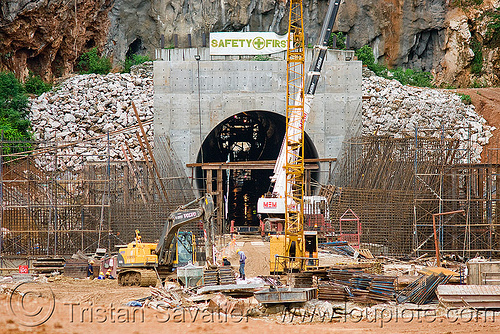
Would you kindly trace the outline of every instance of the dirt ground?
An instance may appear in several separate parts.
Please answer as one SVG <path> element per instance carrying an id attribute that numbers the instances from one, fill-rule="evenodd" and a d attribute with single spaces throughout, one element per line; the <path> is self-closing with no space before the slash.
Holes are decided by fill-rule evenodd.
<path id="1" fill-rule="evenodd" d="M 393 305 L 388 308 L 384 318 L 375 318 L 366 316 L 358 317 L 352 310 L 363 310 L 363 305 L 352 305 L 347 308 L 351 310 L 351 315 L 333 319 L 317 316 L 292 319 L 280 310 L 277 314 L 255 317 L 247 317 L 240 314 L 227 315 L 192 309 L 176 310 L 171 309 L 166 312 L 160 312 L 153 309 L 126 306 L 127 302 L 151 296 L 150 288 L 138 287 L 120 287 L 115 280 L 96 280 L 74 279 L 58 275 L 54 280 L 33 284 L 46 290 L 50 288 L 54 295 L 54 312 L 50 314 L 50 298 L 47 297 L 38 309 L 30 304 L 24 308 L 19 308 L 19 300 L 11 299 L 11 290 L 16 286 L 15 282 L 0 284 L 3 290 L 0 296 L 0 333 L 121 333 L 176 333 L 219 333 L 223 334 L 246 333 L 320 333 L 439 333 L 443 334 L 468 333 L 500 333 L 500 313 L 494 318 L 488 317 L 485 321 L 481 314 L 478 318 L 464 317 L 447 317 L 443 309 L 437 313 L 428 313 L 423 309 L 413 315 L 415 306 L 410 306 L 411 318 L 398 318 L 394 311 L 398 306 Z M 267 243 L 262 243 L 258 237 L 242 237 L 237 238 L 237 246 L 245 251 L 249 259 L 247 270 L 248 277 L 267 274 L 269 269 L 268 259 L 269 248 Z M 229 258 L 237 268 L 237 257 L 233 254 Z M 40 317 L 49 320 L 38 326 Z M 32 328 L 26 324 L 38 324 Z"/>
<path id="2" fill-rule="evenodd" d="M 468 89 L 458 89 L 455 91 L 464 94 L 470 95 L 472 103 L 475 107 L 477 113 L 481 115 L 487 120 L 488 124 L 497 128 L 496 130 L 492 132 L 493 136 L 483 150 L 482 155 L 482 162 L 488 162 L 488 157 L 492 163 L 500 162 L 500 151 L 495 149 L 500 148 L 500 88 L 472 88 Z"/>
<path id="3" fill-rule="evenodd" d="M 262 237 L 255 235 L 238 235 L 236 238 L 236 244 L 231 247 L 227 247 L 225 255 L 226 255 L 236 273 L 239 269 L 239 257 L 235 250 L 239 249 L 243 250 L 247 258 L 245 266 L 245 272 L 248 277 L 255 277 L 261 275 L 269 275 L 269 254 L 270 252 L 269 243 L 262 242 Z"/>
<path id="4" fill-rule="evenodd" d="M 412 321 L 392 318 L 384 321 L 370 319 L 360 321 L 354 318 L 341 318 L 331 322 L 326 319 L 296 319 L 291 325 L 288 319 L 284 321 L 280 315 L 255 318 L 240 317 L 240 315 L 226 316 L 218 314 L 200 313 L 198 317 L 194 311 L 179 312 L 171 311 L 164 313 L 150 309 L 127 307 L 125 303 L 138 298 L 150 296 L 149 288 L 119 287 L 116 280 L 101 281 L 77 280 L 65 278 L 56 282 L 40 283 L 45 287 L 50 287 L 55 295 L 55 310 L 47 322 L 34 327 L 29 327 L 19 324 L 19 318 L 10 312 L 10 300 L 8 292 L 0 295 L 0 333 L 133 333 L 156 333 L 160 332 L 171 333 L 177 332 L 184 333 L 271 333 L 276 334 L 293 332 L 294 334 L 319 332 L 324 333 L 433 333 L 451 334 L 460 333 L 500 333 L 500 318 L 485 321 L 481 317 L 478 321 L 465 319 L 449 319 L 444 316 L 428 317 L 415 317 Z"/>

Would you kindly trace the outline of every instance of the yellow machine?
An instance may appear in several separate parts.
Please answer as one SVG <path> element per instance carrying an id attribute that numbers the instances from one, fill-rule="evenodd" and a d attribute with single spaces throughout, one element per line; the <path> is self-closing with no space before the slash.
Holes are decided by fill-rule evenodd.
<path id="1" fill-rule="evenodd" d="M 145 286 L 156 285 L 158 275 L 162 279 L 166 277 L 171 272 L 174 267 L 196 261 L 196 245 L 194 239 L 194 235 L 190 232 L 179 232 L 180 228 L 188 223 L 198 220 L 208 221 L 212 218 L 214 207 L 213 200 L 211 195 L 205 195 L 199 208 L 195 209 L 184 209 L 188 206 L 201 200 L 198 199 L 185 205 L 172 213 L 164 226 L 160 239 L 158 243 L 143 243 L 137 229 L 136 236 L 134 241 L 128 244 L 126 248 L 120 248 L 118 256 L 118 282 L 120 285 Z"/>
<path id="2" fill-rule="evenodd" d="M 272 236 L 270 242 L 270 271 L 276 273 L 306 270 L 318 266 L 317 251 L 317 233 L 304 231 L 304 197 L 305 193 L 304 152 L 304 128 L 319 79 L 321 70 L 326 54 L 330 37 L 340 4 L 340 0 L 331 1 L 326 15 L 313 58 L 306 80 L 305 65 L 303 11 L 302 0 L 290 0 L 287 52 L 286 126 L 286 130 L 284 146 L 286 150 L 284 165 L 280 153 L 275 170 L 285 170 L 286 177 L 284 179 L 276 178 L 275 190 L 279 182 L 285 182 L 284 194 L 285 200 L 285 224 L 284 235 Z"/>
<path id="3" fill-rule="evenodd" d="M 285 235 L 272 235 L 270 238 L 270 252 L 271 256 L 270 261 L 270 272 L 272 273 L 297 272 L 316 268 L 318 265 L 318 251 L 317 247 L 318 243 L 317 235 L 317 231 L 303 231 L 303 242 L 297 243 L 293 240 L 287 239 Z M 288 253 L 285 247 L 287 244 L 289 246 Z"/>

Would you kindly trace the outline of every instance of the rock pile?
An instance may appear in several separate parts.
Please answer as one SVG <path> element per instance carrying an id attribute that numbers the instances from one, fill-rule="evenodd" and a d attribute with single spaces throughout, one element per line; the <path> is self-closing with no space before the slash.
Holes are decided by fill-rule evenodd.
<path id="1" fill-rule="evenodd" d="M 115 132 L 137 124 L 136 116 L 132 107 L 132 101 L 135 103 L 142 121 L 153 120 L 153 94 L 152 63 L 130 73 L 101 75 L 93 74 L 75 76 L 63 82 L 59 87 L 32 100 L 30 117 L 35 140 L 46 141 L 69 142 L 84 141 L 93 138 L 100 138 L 89 141 L 87 145 L 81 144 L 69 147 L 60 152 L 61 156 L 58 160 L 58 168 L 64 169 L 69 168 L 80 169 L 83 158 L 89 161 L 105 161 L 107 154 L 107 141 L 106 134 Z M 136 137 L 135 133 L 138 129 L 132 131 L 110 135 L 110 156 L 112 160 L 121 160 L 125 159 L 122 149 L 122 144 L 127 143 L 135 160 L 143 159 L 143 154 Z M 145 129 L 151 144 L 153 141 L 153 131 L 152 124 L 146 124 Z M 84 158 L 74 154 L 83 154 Z M 46 162 L 39 161 L 42 165 Z"/>
<path id="2" fill-rule="evenodd" d="M 473 105 L 465 105 L 457 94 L 443 90 L 405 86 L 395 80 L 390 80 L 375 76 L 363 77 L 363 135 L 390 135 L 398 138 L 407 137 L 414 137 L 417 126 L 419 135 L 424 134 L 431 137 L 439 138 L 444 134 L 444 138 L 453 138 L 463 141 L 462 148 L 466 147 L 469 136 L 472 144 L 472 162 L 479 162 L 482 150 L 482 146 L 487 144 L 495 127 L 488 126 L 485 119 L 476 113 Z"/>
<path id="3" fill-rule="evenodd" d="M 64 170 L 68 168 L 79 170 L 83 161 L 106 161 L 107 147 L 106 133 L 124 129 L 137 124 L 131 101 L 135 102 L 142 121 L 153 119 L 153 95 L 152 62 L 144 65 L 133 68 L 130 74 L 86 75 L 77 75 L 65 81 L 56 89 L 32 100 L 31 116 L 35 140 L 69 142 L 82 141 L 101 136 L 98 140 L 89 141 L 87 145 L 79 145 L 66 148 L 57 160 L 57 168 Z M 395 80 L 389 80 L 372 75 L 363 77 L 363 135 L 391 135 L 397 137 L 414 136 L 416 126 L 419 130 L 432 129 L 424 133 L 428 136 L 441 137 L 443 128 L 445 137 L 463 140 L 465 146 L 470 134 L 473 151 L 473 162 L 479 161 L 483 145 L 487 144 L 494 127 L 486 125 L 486 120 L 477 114 L 473 106 L 464 104 L 457 94 L 441 90 L 404 86 Z M 112 135 L 110 141 L 110 157 L 114 160 L 125 160 L 121 145 L 127 141 L 135 160 L 143 160 L 143 154 L 136 137 L 135 130 Z M 51 161 L 42 161 L 40 157 L 38 163 L 49 169 L 56 168 Z M 153 142 L 153 126 L 149 123 L 146 127 L 149 141 Z"/>

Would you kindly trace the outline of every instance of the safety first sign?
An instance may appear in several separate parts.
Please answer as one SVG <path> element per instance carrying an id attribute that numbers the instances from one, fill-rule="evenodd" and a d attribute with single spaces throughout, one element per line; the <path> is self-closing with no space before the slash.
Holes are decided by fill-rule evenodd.
<path id="1" fill-rule="evenodd" d="M 272 32 L 215 32 L 210 34 L 210 55 L 263 55 L 276 53 L 286 51 L 287 35 L 280 36 Z"/>

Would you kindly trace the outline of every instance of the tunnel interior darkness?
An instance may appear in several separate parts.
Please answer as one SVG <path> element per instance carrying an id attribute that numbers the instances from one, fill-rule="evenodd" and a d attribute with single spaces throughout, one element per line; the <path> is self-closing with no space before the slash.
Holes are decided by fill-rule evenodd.
<path id="1" fill-rule="evenodd" d="M 276 160 L 285 134 L 286 121 L 284 116 L 269 111 L 246 111 L 229 117 L 216 126 L 205 139 L 197 157 L 197 163 L 255 161 Z M 256 216 L 257 199 L 270 190 L 270 177 L 274 174 L 272 170 L 239 169 L 241 170 L 225 170 L 223 174 L 223 187 L 224 195 L 227 205 L 227 221 L 235 219 L 235 226 L 250 225 L 258 225 L 258 220 Z M 311 138 L 305 133 L 304 148 L 304 155 L 306 159 L 319 158 Z M 206 170 L 202 175 L 202 168 L 196 167 L 196 176 L 198 189 L 205 189 Z M 311 178 L 316 179 L 320 170 L 311 173 Z M 217 189 L 216 184 L 216 178 L 214 173 L 213 180 L 213 189 Z"/>

